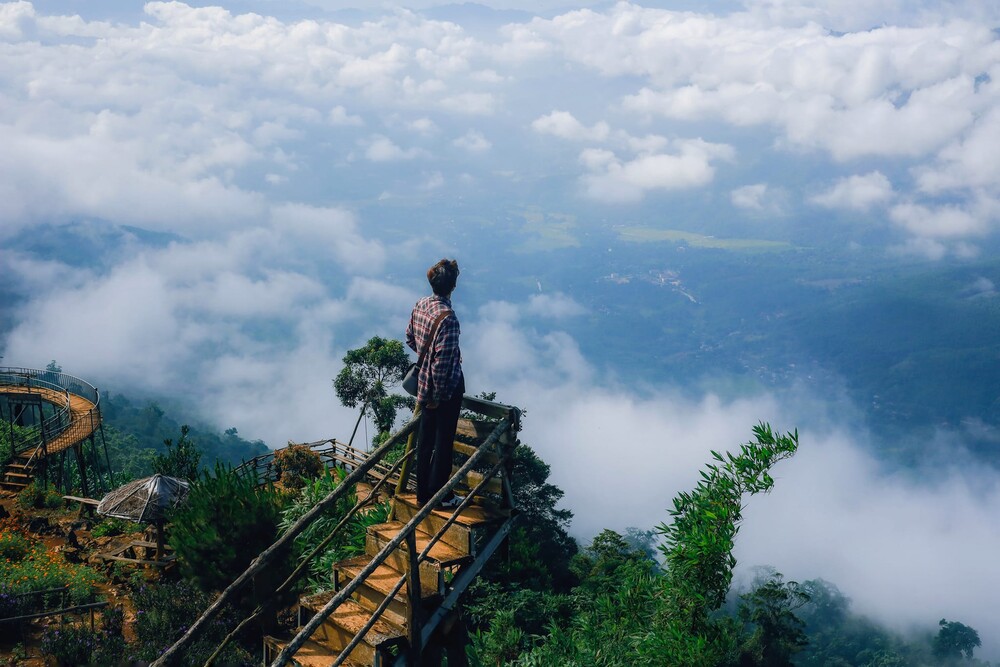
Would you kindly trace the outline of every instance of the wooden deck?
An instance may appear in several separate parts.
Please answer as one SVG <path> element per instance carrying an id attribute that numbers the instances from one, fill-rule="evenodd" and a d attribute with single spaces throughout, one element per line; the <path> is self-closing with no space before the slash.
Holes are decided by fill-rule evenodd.
<path id="1" fill-rule="evenodd" d="M 48 442 L 46 453 L 50 456 L 60 452 L 89 437 L 95 430 L 99 424 L 99 417 L 92 414 L 95 404 L 86 398 L 70 393 L 69 397 L 71 416 L 71 423 L 63 432 Z M 10 386 L 3 386 L 2 391 L 9 394 L 18 393 L 39 395 L 45 401 L 58 406 L 64 406 L 67 398 L 65 393 L 46 388 L 33 387 L 29 389 L 24 387 Z"/>

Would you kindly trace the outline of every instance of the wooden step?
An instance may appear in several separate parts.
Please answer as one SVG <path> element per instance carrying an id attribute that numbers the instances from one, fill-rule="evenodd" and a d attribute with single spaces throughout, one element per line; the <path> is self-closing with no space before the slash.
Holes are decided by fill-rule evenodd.
<path id="1" fill-rule="evenodd" d="M 404 573 L 384 563 L 370 574 L 355 592 L 354 599 L 365 609 L 374 612 L 395 586 Z M 362 556 L 338 562 L 334 567 L 335 590 L 340 590 L 354 579 L 370 562 L 370 556 Z M 383 617 L 402 628 L 407 627 L 408 611 L 408 595 L 405 583 L 385 608 Z M 425 603 L 434 603 L 439 597 L 435 588 L 422 586 L 422 599 Z"/>
<path id="2" fill-rule="evenodd" d="M 339 651 L 323 645 L 318 642 L 307 640 L 295 655 L 290 664 L 300 667 L 328 667 L 333 664 L 339 655 Z M 292 639 L 280 639 L 270 636 L 264 636 L 265 664 L 270 664 Z M 348 660 L 342 664 L 346 667 L 361 667 L 361 663 Z"/>
<path id="3" fill-rule="evenodd" d="M 312 640 L 335 651 L 334 655 L 338 655 L 371 618 L 371 612 L 352 600 L 345 600 L 317 629 L 312 636 Z M 405 631 L 401 627 L 390 622 L 384 618 L 379 618 L 363 639 L 351 652 L 348 659 L 367 665 L 373 665 L 378 649 L 385 649 L 398 643 L 405 638 Z M 334 590 L 300 598 L 300 607 L 302 614 L 302 622 L 306 622 L 335 595 Z"/>
<path id="4" fill-rule="evenodd" d="M 11 477 L 18 477 L 28 479 L 32 479 L 33 475 L 21 473 L 6 471 L 3 476 L 10 478 Z"/>
<path id="5" fill-rule="evenodd" d="M 474 556 L 477 552 L 476 545 L 481 539 L 492 532 L 496 525 L 509 517 L 510 512 L 493 509 L 474 502 L 465 508 L 443 535 L 441 541 L 461 552 Z M 394 499 L 394 518 L 405 523 L 414 517 L 419 512 L 420 507 L 414 494 L 399 494 Z M 452 516 L 454 509 L 434 509 L 429 516 L 424 519 L 419 529 L 430 536 L 436 534 Z"/>
<path id="6" fill-rule="evenodd" d="M 443 586 L 443 572 L 448 568 L 462 564 L 470 559 L 469 554 L 457 550 L 453 547 L 438 541 L 431 550 L 427 557 L 419 566 L 419 576 L 422 586 L 441 591 Z M 371 557 L 379 553 L 398 533 L 405 523 L 396 521 L 370 526 L 366 536 L 366 553 Z M 385 562 L 391 567 L 401 572 L 409 570 L 409 558 L 405 541 L 390 553 Z M 430 535 L 416 530 L 416 547 L 418 556 L 430 541 Z"/>

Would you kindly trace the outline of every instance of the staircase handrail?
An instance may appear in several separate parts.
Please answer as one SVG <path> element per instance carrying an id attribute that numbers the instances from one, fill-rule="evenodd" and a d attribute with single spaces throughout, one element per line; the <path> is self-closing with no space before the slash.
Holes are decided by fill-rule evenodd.
<path id="1" fill-rule="evenodd" d="M 275 590 L 271 597 L 276 598 L 288 592 L 293 584 L 298 580 L 312 560 L 325 549 L 360 509 L 375 501 L 380 490 L 390 478 L 391 474 L 380 478 L 366 496 L 358 501 L 345 515 L 324 539 L 308 554 L 301 561 L 292 573 Z M 225 646 L 237 636 L 252 622 L 260 617 L 264 609 L 264 605 L 259 605 L 250 616 L 246 618 L 233 630 L 227 635 L 206 662 L 204 667 L 210 667 L 221 653 Z M 412 452 L 406 452 L 391 468 L 390 473 L 395 473 L 404 462 L 411 456 Z"/>
<path id="2" fill-rule="evenodd" d="M 434 496 L 423 506 L 346 586 L 335 594 L 300 630 L 296 636 L 284 647 L 269 667 L 285 667 L 298 650 L 319 627 L 388 557 L 406 539 L 410 545 L 412 566 L 409 573 L 412 578 L 420 562 L 424 562 L 432 547 L 454 521 L 461 509 L 468 505 L 475 493 L 469 493 L 443 528 L 437 532 L 419 556 L 412 557 L 412 539 L 418 526 L 444 498 L 453 493 L 455 488 L 488 452 L 491 447 L 498 446 L 500 440 L 508 431 L 517 431 L 520 412 L 515 408 L 509 407 L 483 400 L 466 397 L 462 405 L 473 410 L 476 403 L 487 404 L 491 409 L 483 414 L 497 417 L 495 408 L 499 408 L 508 419 L 501 419 L 487 438 Z M 348 647 L 343 650 L 334 665 L 340 665 L 374 623 L 381 611 L 372 614 L 368 622 L 354 637 Z M 482 488 L 501 470 L 510 454 L 501 452 L 500 460 L 489 474 L 485 475 L 476 487 L 476 491 Z M 419 628 L 408 628 L 411 632 L 411 643 L 421 642 L 422 634 Z M 411 582 L 411 587 L 419 590 L 419 585 Z M 420 420 L 419 412 L 413 419 Z"/>
<path id="3" fill-rule="evenodd" d="M 363 479 L 368 471 L 392 448 L 414 431 L 419 424 L 419 416 L 415 416 L 374 451 L 367 460 L 342 480 L 340 484 L 301 517 L 281 535 L 273 544 L 258 555 L 250 564 L 246 570 L 231 583 L 173 645 L 168 648 L 161 656 L 151 663 L 150 667 L 162 667 L 175 664 L 194 639 L 236 594 L 279 555 L 286 547 L 290 547 L 293 540 L 307 528 L 310 523 L 331 507 L 359 481 Z"/>
<path id="4" fill-rule="evenodd" d="M 414 592 L 419 590 L 419 575 L 413 581 L 413 573 L 416 568 L 412 568 L 400 577 L 389 593 L 385 594 L 384 599 L 372 613 L 369 619 L 341 652 L 338 658 L 330 667 L 340 667 L 354 649 L 363 639 L 366 634 L 374 625 L 399 591 L 408 580 Z M 456 521 L 462 510 L 470 504 L 474 496 L 479 493 L 506 463 L 510 456 L 510 451 L 498 461 L 493 468 L 462 501 L 449 518 L 430 539 L 425 547 L 415 559 L 417 569 L 420 563 L 425 562 L 431 550 Z M 424 626 L 424 628 L 410 628 L 411 634 L 418 639 L 421 646 L 426 642 L 434 628 Z M 419 595 L 414 596 L 411 592 L 409 605 L 412 610 L 419 599 Z M 409 530 L 404 538 L 409 547 L 413 532 Z M 355 579 L 362 582 L 368 577 L 362 571 Z M 434 507 L 433 503 L 428 503 L 429 507 Z M 462 479 L 457 474 L 455 479 Z M 405 527 L 399 531 L 404 532 Z M 335 605 L 331 611 L 336 609 Z M 372 570 L 377 569 L 377 565 Z"/>
<path id="5" fill-rule="evenodd" d="M 319 515 L 334 504 L 378 465 L 389 451 L 416 430 L 420 422 L 420 415 L 418 411 L 403 427 L 372 452 L 332 491 L 284 532 L 274 543 L 255 558 L 246 570 L 230 584 L 174 644 L 152 663 L 150 667 L 161 667 L 174 664 L 194 639 L 231 598 L 269 564 Z M 453 490 L 477 464 L 491 446 L 496 445 L 505 434 L 519 430 L 520 412 L 517 408 L 466 396 L 463 401 L 463 407 L 500 420 L 489 437 L 453 476 L 445 486 L 401 529 L 397 535 L 351 583 L 335 597 L 341 602 L 360 585 L 402 540 L 415 535 L 415 528 L 447 494 Z M 293 650 L 291 643 L 281 652 L 274 664 L 283 665 L 305 640 L 303 636 Z M 380 479 L 384 482 L 412 452 L 408 452 Z M 366 499 L 355 506 L 354 511 L 374 495 L 374 489 Z M 477 489 L 490 480 L 495 472 L 483 479 Z M 328 602 L 326 616 L 336 608 Z M 509 483 L 504 486 L 509 504 Z M 259 610 L 241 624 L 243 625 L 257 615 Z M 237 634 L 235 629 L 224 642 Z M 338 530 L 347 521 L 342 521 L 334 531 Z M 317 547 L 309 557 L 320 552 Z M 303 563 L 295 572 L 305 569 Z M 278 588 L 286 587 L 287 581 Z"/>

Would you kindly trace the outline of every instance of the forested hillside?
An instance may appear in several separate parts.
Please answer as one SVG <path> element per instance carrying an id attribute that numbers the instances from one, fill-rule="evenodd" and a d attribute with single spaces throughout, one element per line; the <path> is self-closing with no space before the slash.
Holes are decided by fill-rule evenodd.
<path id="1" fill-rule="evenodd" d="M 165 440 L 176 441 L 181 435 L 181 425 L 188 425 L 187 438 L 195 443 L 203 454 L 202 462 L 211 468 L 217 462 L 234 466 L 270 450 L 262 440 L 249 441 L 241 437 L 235 427 L 220 433 L 205 425 L 187 422 L 168 413 L 155 401 L 132 400 L 121 394 L 104 394 L 101 401 L 105 435 L 113 469 L 125 478 L 137 478 L 151 474 L 154 456 L 165 453 Z"/>

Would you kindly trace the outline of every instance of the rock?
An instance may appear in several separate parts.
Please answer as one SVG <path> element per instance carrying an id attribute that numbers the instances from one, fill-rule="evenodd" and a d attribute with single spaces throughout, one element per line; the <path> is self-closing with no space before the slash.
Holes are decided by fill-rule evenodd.
<path id="1" fill-rule="evenodd" d="M 50 524 L 47 517 L 32 517 L 28 523 L 27 529 L 29 533 L 42 534 L 49 532 Z"/>
<path id="2" fill-rule="evenodd" d="M 77 536 L 74 530 L 70 529 L 66 536 L 66 543 L 68 547 L 76 549 L 80 549 L 80 544 L 77 538 Z"/>

